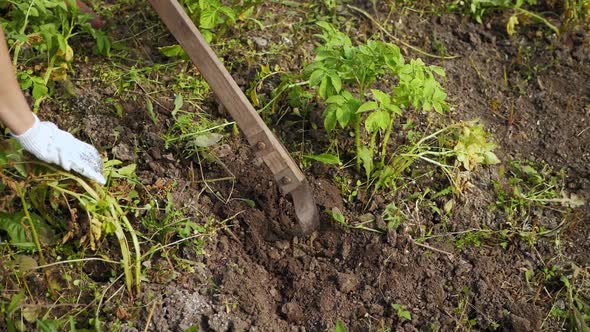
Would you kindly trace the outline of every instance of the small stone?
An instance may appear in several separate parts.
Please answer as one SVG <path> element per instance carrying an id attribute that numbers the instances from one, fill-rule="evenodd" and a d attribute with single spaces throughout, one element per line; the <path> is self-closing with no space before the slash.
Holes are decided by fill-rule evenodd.
<path id="1" fill-rule="evenodd" d="M 338 273 L 337 278 L 338 288 L 341 292 L 345 293 L 349 293 L 355 289 L 358 283 L 358 279 L 354 274 L 344 273 Z"/>
<path id="2" fill-rule="evenodd" d="M 164 174 L 164 169 L 161 165 L 154 161 L 150 162 L 149 161 L 148 165 L 151 170 L 158 175 L 160 175 Z"/>
<path id="3" fill-rule="evenodd" d="M 156 160 L 160 160 L 162 157 L 162 155 L 160 149 L 156 147 L 155 147 L 149 150 L 149 152 L 150 156 Z"/>
<path id="4" fill-rule="evenodd" d="M 281 240 L 283 241 L 276 241 L 274 244 L 277 249 L 281 250 L 285 250 L 289 249 L 290 245 L 288 241 L 287 241 Z"/>
<path id="5" fill-rule="evenodd" d="M 260 37 L 253 37 L 252 39 L 256 45 L 260 48 L 264 48 L 268 46 L 268 40 L 264 38 Z"/>
<path id="6" fill-rule="evenodd" d="M 294 248 L 293 251 L 293 256 L 296 258 L 302 257 L 306 255 L 306 253 L 302 250 L 299 248 Z"/>
<path id="7" fill-rule="evenodd" d="M 275 261 L 279 260 L 281 256 L 277 249 L 273 249 L 275 248 L 271 249 L 269 253 L 269 257 L 274 261 Z"/>
<path id="8" fill-rule="evenodd" d="M 132 149 L 127 145 L 128 144 L 122 143 L 113 148 L 112 151 L 113 155 L 118 159 L 122 161 L 134 161 L 136 157 Z"/>
<path id="9" fill-rule="evenodd" d="M 281 311 L 286 317 L 288 322 L 299 322 L 303 320 L 304 314 L 303 316 L 303 311 L 300 306 L 296 303 L 292 302 L 288 302 L 290 303 L 286 303 L 281 309 Z"/>
<path id="10" fill-rule="evenodd" d="M 373 315 L 381 316 L 384 312 L 384 307 L 378 304 L 371 304 L 369 310 L 369 312 Z"/>

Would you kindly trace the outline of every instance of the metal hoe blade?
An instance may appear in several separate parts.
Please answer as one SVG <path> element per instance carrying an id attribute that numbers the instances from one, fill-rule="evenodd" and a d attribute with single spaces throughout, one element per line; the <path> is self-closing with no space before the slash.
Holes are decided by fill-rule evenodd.
<path id="1" fill-rule="evenodd" d="M 297 230 L 302 234 L 308 234 L 314 231 L 319 226 L 319 214 L 310 188 L 308 182 L 303 182 L 300 186 L 291 192 L 291 195 L 295 208 L 296 215 L 299 223 L 300 230 Z"/>

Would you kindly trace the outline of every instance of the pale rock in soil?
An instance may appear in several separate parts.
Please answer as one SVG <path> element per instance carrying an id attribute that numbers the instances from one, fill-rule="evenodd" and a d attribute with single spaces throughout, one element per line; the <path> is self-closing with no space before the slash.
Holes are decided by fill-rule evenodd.
<path id="1" fill-rule="evenodd" d="M 128 145 L 124 143 L 120 143 L 112 149 L 112 152 L 115 158 L 120 160 L 123 161 L 135 161 L 136 157 L 136 156 L 131 147 Z"/>
<path id="2" fill-rule="evenodd" d="M 346 293 L 353 291 L 356 287 L 358 283 L 358 279 L 356 275 L 347 273 L 338 273 L 337 278 L 338 288 L 341 292 Z"/>

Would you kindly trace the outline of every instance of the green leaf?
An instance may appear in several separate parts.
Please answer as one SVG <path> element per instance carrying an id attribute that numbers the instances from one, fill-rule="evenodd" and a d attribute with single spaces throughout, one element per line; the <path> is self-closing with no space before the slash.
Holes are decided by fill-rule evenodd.
<path id="1" fill-rule="evenodd" d="M 160 47 L 158 49 L 162 54 L 168 57 L 183 57 L 187 56 L 185 51 L 184 50 L 180 45 L 176 44 L 177 45 L 172 45 L 168 46 Z"/>
<path id="2" fill-rule="evenodd" d="M 487 165 L 492 165 L 500 163 L 500 161 L 498 157 L 492 152 L 490 151 L 486 151 L 484 154 L 484 161 L 483 163 Z"/>
<path id="3" fill-rule="evenodd" d="M 340 107 L 336 109 L 336 117 L 338 121 L 338 122 L 343 129 L 347 127 L 351 120 L 354 113 L 350 111 L 349 107 L 343 106 L 345 107 Z"/>
<path id="4" fill-rule="evenodd" d="M 174 111 L 173 109 L 172 114 L 174 117 L 176 113 L 181 110 L 181 109 L 183 105 L 183 98 L 181 94 L 179 94 L 175 96 L 174 107 Z"/>
<path id="5" fill-rule="evenodd" d="M 201 29 L 201 33 L 207 42 L 210 43 L 213 39 L 214 35 L 213 34 L 210 30 L 206 29 Z"/>
<path id="6" fill-rule="evenodd" d="M 359 107 L 356 113 L 361 113 L 369 111 L 375 110 L 378 106 L 377 102 L 373 101 L 368 101 L 370 102 L 366 102 Z"/>
<path id="7" fill-rule="evenodd" d="M 317 69 L 311 73 L 309 80 L 309 85 L 312 87 L 318 86 L 322 81 L 323 78 L 325 74 L 325 71 L 322 69 Z"/>
<path id="8" fill-rule="evenodd" d="M 214 28 L 216 26 L 218 18 L 218 12 L 217 10 L 212 8 L 207 8 L 209 9 L 206 9 L 201 12 L 199 26 L 203 29 L 210 30 Z"/>
<path id="9" fill-rule="evenodd" d="M 331 74 L 330 77 L 332 85 L 335 90 L 336 93 L 338 93 L 341 91 L 342 87 L 342 82 L 340 78 L 337 74 Z"/>
<path id="10" fill-rule="evenodd" d="M 342 165 L 342 164 L 338 156 L 333 154 L 325 153 L 321 153 L 323 154 L 313 155 L 305 155 L 304 158 L 306 159 L 313 160 L 321 162 L 325 164 L 334 165 Z"/>
<path id="11" fill-rule="evenodd" d="M 381 111 L 376 111 L 370 114 L 367 118 L 365 122 L 365 127 L 368 133 L 373 133 L 380 129 L 383 130 L 387 129 L 391 118 L 388 112 L 380 110 Z"/>
<path id="12" fill-rule="evenodd" d="M 516 15 L 512 15 L 509 19 L 506 25 L 506 30 L 508 35 L 511 36 L 516 32 L 515 28 L 519 23 L 518 16 Z"/>
<path id="13" fill-rule="evenodd" d="M 337 110 L 333 109 L 331 110 L 327 110 L 325 113 L 324 126 L 329 135 L 335 128 L 337 123 L 336 111 Z"/>
<path id="14" fill-rule="evenodd" d="M 123 167 L 117 170 L 116 173 L 124 177 L 130 177 L 134 175 L 136 170 L 137 166 L 136 164 L 130 164 L 128 165 Z"/>
<path id="15" fill-rule="evenodd" d="M 330 96 L 326 101 L 327 104 L 334 104 L 341 105 L 345 103 L 346 101 L 345 97 L 344 97 L 341 95 L 332 95 L 334 96 Z"/>
<path id="16" fill-rule="evenodd" d="M 0 211 L 0 229 L 6 232 L 10 238 L 10 243 L 18 247 L 34 249 L 35 247 L 30 227 L 32 223 L 42 243 L 48 245 L 52 244 L 56 238 L 54 231 L 41 217 L 33 213 L 30 213 L 31 223 L 26 217 L 23 211 L 12 214 L 2 213 Z"/>
<path id="17" fill-rule="evenodd" d="M 372 174 L 374 167 L 374 165 L 371 151 L 366 147 L 364 146 L 358 151 L 358 155 L 357 157 L 361 159 L 365 172 L 367 179 L 369 179 Z"/>
<path id="18" fill-rule="evenodd" d="M 390 104 L 391 103 L 391 99 L 390 96 L 383 92 L 379 90 L 373 89 L 372 92 L 375 99 L 381 104 L 385 105 L 385 106 Z"/>
<path id="19" fill-rule="evenodd" d="M 344 325 L 341 321 L 337 321 L 336 324 L 334 332 L 347 332 L 347 331 Z"/>
<path id="20" fill-rule="evenodd" d="M 328 76 L 324 76 L 321 82 L 319 89 L 319 93 L 322 98 L 326 99 L 332 95 L 331 92 L 332 91 L 331 86 L 331 81 Z"/>
<path id="21" fill-rule="evenodd" d="M 444 78 L 446 77 L 446 74 L 443 68 L 441 67 L 435 66 L 431 66 L 432 71 L 438 75 Z"/>
<path id="22" fill-rule="evenodd" d="M 47 96 L 48 92 L 48 88 L 42 83 L 33 82 L 33 89 L 32 93 L 33 97 L 35 100 L 39 100 Z"/>
<path id="23" fill-rule="evenodd" d="M 236 14 L 232 8 L 231 7 L 223 6 L 219 8 L 219 12 L 220 11 L 230 20 L 232 24 L 235 24 L 236 20 Z"/>
<path id="24" fill-rule="evenodd" d="M 343 225 L 346 225 L 346 221 L 344 216 L 338 207 L 334 207 L 328 212 L 332 215 L 333 219 Z"/>

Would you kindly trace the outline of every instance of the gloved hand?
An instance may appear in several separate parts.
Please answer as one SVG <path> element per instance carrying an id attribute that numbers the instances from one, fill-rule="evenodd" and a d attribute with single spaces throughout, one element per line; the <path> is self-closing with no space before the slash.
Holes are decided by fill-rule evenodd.
<path id="1" fill-rule="evenodd" d="M 24 149 L 29 152 L 42 161 L 59 165 L 66 171 L 72 170 L 103 185 L 107 182 L 102 174 L 103 165 L 102 160 L 97 150 L 92 146 L 77 139 L 69 133 L 59 129 L 53 122 L 41 122 L 35 115 L 35 124 L 23 134 L 14 136 Z"/>

